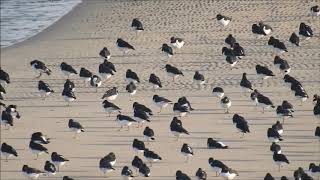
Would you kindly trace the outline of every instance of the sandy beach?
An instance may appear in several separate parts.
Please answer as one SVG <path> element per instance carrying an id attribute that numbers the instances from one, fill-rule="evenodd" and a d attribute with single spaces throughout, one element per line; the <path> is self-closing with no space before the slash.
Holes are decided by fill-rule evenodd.
<path id="1" fill-rule="evenodd" d="M 114 103 L 120 106 L 123 114 L 133 116 L 132 103 L 136 101 L 151 107 L 155 114 L 147 125 L 155 130 L 156 141 L 146 146 L 161 156 L 163 160 L 152 165 L 150 180 L 168 180 L 175 179 L 175 171 L 181 170 L 194 178 L 196 170 L 200 167 L 206 170 L 210 179 L 222 179 L 210 170 L 208 162 L 209 156 L 218 159 L 239 172 L 238 180 L 260 180 L 269 172 L 278 179 L 284 175 L 292 179 L 293 171 L 300 167 L 307 168 L 311 162 L 320 163 L 320 143 L 314 135 L 315 128 L 320 122 L 313 115 L 312 95 L 320 92 L 320 42 L 319 37 L 320 19 L 309 17 L 309 8 L 320 1 L 282 0 L 238 0 L 197 1 L 189 0 L 105 0 L 84 0 L 77 7 L 57 22 L 37 35 L 23 42 L 1 50 L 2 68 L 9 73 L 12 81 L 6 88 L 7 92 L 4 103 L 17 105 L 22 118 L 14 121 L 14 127 L 7 131 L 1 125 L 1 143 L 6 142 L 17 149 L 19 156 L 8 161 L 1 159 L 1 179 L 6 180 L 27 179 L 21 174 L 21 169 L 24 164 L 43 170 L 44 162 L 50 159 L 50 153 L 56 151 L 70 160 L 56 176 L 42 176 L 38 179 L 61 179 L 66 175 L 78 180 L 104 179 L 121 179 L 121 168 L 126 165 L 131 166 L 131 162 L 135 154 L 131 146 L 134 138 L 143 139 L 143 128 L 131 127 L 130 131 L 118 131 L 115 113 L 108 117 L 101 105 L 103 92 L 115 86 L 119 88 L 120 94 Z M 270 143 L 266 137 L 267 129 L 279 119 L 276 115 L 275 109 L 271 109 L 262 114 L 260 108 L 256 108 L 248 95 L 242 95 L 239 85 L 243 71 L 247 73 L 255 88 L 271 98 L 275 105 L 279 105 L 286 99 L 295 106 L 294 118 L 286 119 L 284 126 L 284 141 L 280 143 L 283 153 L 288 157 L 290 164 L 282 168 L 280 173 L 274 163 L 269 149 Z M 98 74 L 98 65 L 103 62 L 98 53 L 105 45 L 112 53 L 110 61 L 114 63 L 117 69 L 116 75 L 104 82 L 97 92 L 88 85 L 84 85 L 80 78 L 75 76 L 71 78 L 75 83 L 77 100 L 68 108 L 61 94 L 65 79 L 60 70 L 60 63 L 64 61 L 79 70 L 84 67 Z M 306 90 L 310 98 L 301 106 L 288 87 L 284 86 L 283 76 L 273 64 L 274 55 L 267 43 L 269 36 L 258 40 L 251 33 L 251 25 L 261 20 L 273 27 L 272 35 L 286 42 L 289 51 L 280 56 L 288 61 L 292 69 L 290 75 L 297 78 Z M 184 136 L 177 142 L 170 132 L 169 126 L 173 116 L 172 105 L 159 114 L 155 113 L 159 110 L 152 102 L 152 97 L 155 93 L 176 102 L 180 96 L 186 96 L 196 110 L 182 119 L 184 127 L 190 132 L 190 136 Z M 221 53 L 225 38 L 231 32 L 245 49 L 247 55 L 232 70 Z M 51 76 L 43 75 L 40 79 L 49 84 L 56 92 L 45 100 L 41 99 L 37 90 L 38 80 L 29 63 L 35 59 L 43 61 L 53 71 Z M 53 139 L 47 146 L 49 154 L 41 155 L 38 160 L 34 160 L 35 156 L 28 148 L 31 134 L 39 130 Z M 303 41 L 300 48 L 287 42 L 292 32 L 297 32 L 301 21 L 312 26 L 315 36 L 307 41 Z M 184 38 L 186 44 L 169 59 L 164 58 L 159 49 L 163 43 L 169 43 L 171 36 Z M 141 80 L 137 93 L 130 102 L 126 89 L 125 73 L 128 68 L 137 72 Z M 108 174 L 107 178 L 99 171 L 99 160 L 110 152 L 115 152 L 117 159 L 114 172 Z M 231 113 L 227 114 L 220 107 L 217 99 L 212 96 L 212 89 L 217 86 L 223 87 L 226 94 L 232 101 Z M 248 120 L 251 132 L 242 138 L 232 123 L 233 113 L 239 113 Z M 275 72 L 276 76 L 261 83 L 257 76 L 254 68 L 256 64 L 266 65 Z M 83 125 L 86 131 L 75 140 L 68 128 L 68 121 L 71 117 Z M 185 75 L 172 82 L 163 68 L 168 63 L 180 68 Z M 229 150 L 217 150 L 207 149 L 206 141 L 210 137 L 219 139 L 229 146 Z M 116 46 L 116 39 L 121 37 L 131 43 L 137 49 L 124 55 Z M 193 147 L 195 155 L 186 164 L 180 150 L 183 143 L 187 143 Z M 156 73 L 162 81 L 164 87 L 154 92 L 148 81 L 150 73 Z M 207 83 L 200 89 L 191 81 L 196 69 L 205 75 Z M 144 23 L 145 31 L 137 35 L 130 28 L 132 19 L 138 17 Z M 232 17 L 232 21 L 228 27 L 221 27 L 214 18 L 219 12 Z M 139 176 L 135 179 L 147 179 Z"/>

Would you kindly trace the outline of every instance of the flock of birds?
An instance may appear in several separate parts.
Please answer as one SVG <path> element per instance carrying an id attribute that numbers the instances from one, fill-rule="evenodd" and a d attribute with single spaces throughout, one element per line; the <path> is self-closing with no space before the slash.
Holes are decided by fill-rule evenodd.
<path id="1" fill-rule="evenodd" d="M 268 108 L 276 108 L 276 114 L 283 122 L 278 121 L 267 129 L 267 137 L 271 143 L 270 149 L 273 153 L 273 161 L 280 167 L 290 163 L 285 154 L 281 153 L 281 146 L 277 143 L 282 141 L 283 125 L 286 118 L 294 117 L 294 106 L 285 99 L 281 105 L 276 107 L 268 97 L 257 90 L 247 78 L 247 74 L 243 73 L 239 86 L 244 94 L 250 93 L 250 98 L 256 105 L 262 107 L 262 113 Z M 103 82 L 116 74 L 116 66 L 110 61 L 111 53 L 105 46 L 98 54 L 105 60 L 99 66 L 97 75 L 82 67 L 79 72 L 66 62 L 61 63 L 60 70 L 67 78 L 64 84 L 64 88 L 61 94 L 68 106 L 76 100 L 75 91 L 75 84 L 70 80 L 70 76 L 78 75 L 83 80 L 85 85 L 90 84 L 94 89 L 100 87 Z M 154 113 L 150 108 L 137 102 L 133 102 L 133 116 L 121 114 L 121 108 L 112 102 L 120 95 L 116 86 L 104 92 L 102 106 L 109 117 L 112 113 L 116 113 L 116 121 L 120 127 L 119 131 L 124 129 L 129 130 L 131 126 L 135 124 L 139 127 L 150 121 Z M 146 125 L 143 133 L 144 141 L 135 138 L 131 146 L 136 153 L 131 165 L 133 169 L 143 177 L 151 176 L 151 166 L 162 159 L 160 155 L 146 147 L 149 142 L 154 141 L 156 136 L 153 129 Z M 190 135 L 180 119 L 194 110 L 186 97 L 182 97 L 175 103 L 168 99 L 155 94 L 152 98 L 154 103 L 159 109 L 159 113 L 172 103 L 174 116 L 170 124 L 170 130 L 177 140 L 184 135 Z M 271 35 L 267 43 L 279 54 L 274 59 L 274 64 L 284 76 L 283 80 L 291 89 L 293 93 L 303 104 L 309 97 L 302 85 L 297 79 L 289 75 L 291 69 L 289 63 L 280 57 L 281 54 L 288 51 L 284 43 Z M 36 179 L 41 175 L 55 175 L 64 164 L 70 160 L 55 152 L 51 152 L 51 161 L 46 160 L 43 171 L 23 164 L 22 173 L 31 179 Z M 235 66 L 237 62 L 246 56 L 244 49 L 231 34 L 224 40 L 229 47 L 223 47 L 222 52 L 231 68 Z M 34 132 L 31 137 L 29 145 L 30 150 L 36 155 L 35 160 L 40 155 L 49 153 L 45 145 L 51 142 L 49 138 L 41 132 Z M 211 157 L 207 160 L 213 172 L 225 179 L 233 179 L 240 174 L 219 160 Z M 21 118 L 16 105 L 7 105 L 1 102 L 0 106 L 4 108 L 1 114 L 1 122 L 7 129 L 14 125 L 14 120 Z M 320 165 L 311 162 L 307 170 L 300 167 L 294 172 L 294 178 L 298 180 L 309 180 L 320 177 Z M 293 33 L 288 41 L 300 47 L 300 39 L 306 40 L 313 37 L 313 31 L 309 25 L 301 22 L 298 33 Z M 128 83 L 126 90 L 130 95 L 130 100 L 137 93 L 137 86 L 140 82 L 138 74 L 130 69 L 128 69 L 125 76 Z M 105 175 L 115 170 L 114 166 L 117 160 L 114 151 L 99 160 L 99 167 L 101 171 Z M 181 38 L 171 37 L 170 44 L 163 44 L 161 50 L 168 58 L 174 56 L 174 49 L 181 49 L 186 42 Z M 221 107 L 228 113 L 232 103 L 230 98 L 225 95 L 223 88 L 215 86 L 211 94 L 220 100 Z M 249 125 L 245 117 L 235 114 L 232 119 L 234 127 L 242 134 L 241 139 L 246 133 L 250 133 Z M 260 38 L 270 35 L 273 31 L 272 27 L 262 22 L 252 25 L 252 33 Z M 29 63 L 33 70 L 39 75 L 35 78 L 40 78 L 44 74 L 51 75 L 52 71 L 41 61 L 34 60 Z M 276 75 L 269 68 L 258 64 L 255 68 L 257 76 L 263 81 Z M 10 83 L 9 74 L 1 68 L 0 73 L 0 99 L 3 100 L 6 93 L 5 86 Z M 17 151 L 4 141 L 1 147 L 1 152 L 6 161 L 13 156 L 18 156 Z M 40 79 L 38 86 L 40 96 L 44 99 L 55 91 L 49 85 Z M 164 69 L 174 82 L 179 76 L 184 76 L 181 70 L 167 63 Z M 67 126 L 75 133 L 74 138 L 80 133 L 85 132 L 85 128 L 77 121 L 70 119 Z M 208 137 L 207 146 L 211 149 L 228 149 L 229 147 L 222 142 Z M 118 48 L 125 53 L 136 49 L 120 37 L 116 42 Z M 162 87 L 161 79 L 156 75 L 152 73 L 149 78 L 149 82 L 154 91 Z M 185 142 L 181 148 L 181 154 L 186 157 L 186 162 L 194 155 L 192 147 Z M 129 166 L 124 166 L 121 172 L 122 177 L 129 180 L 134 179 L 136 175 Z M 320 118 L 320 96 L 314 95 L 313 100 L 315 104 L 313 112 L 316 117 Z M 138 33 L 144 31 L 142 23 L 138 18 L 132 20 L 132 29 Z M 218 23 L 225 27 L 232 22 L 231 18 L 218 14 L 216 18 Z M 205 77 L 197 70 L 193 78 L 194 82 L 201 87 L 205 82 Z M 176 180 L 190 180 L 190 176 L 177 169 L 176 174 Z M 203 180 L 207 179 L 207 173 L 200 167 L 195 174 L 198 179 Z M 319 6 L 315 6 L 310 9 L 313 16 L 320 16 Z M 268 172 L 264 179 L 271 180 L 276 179 Z M 315 135 L 320 139 L 320 127 L 316 127 Z M 62 180 L 73 180 L 69 176 L 64 176 Z M 142 153 L 146 161 L 142 160 L 138 155 Z M 280 180 L 289 179 L 284 176 Z"/>

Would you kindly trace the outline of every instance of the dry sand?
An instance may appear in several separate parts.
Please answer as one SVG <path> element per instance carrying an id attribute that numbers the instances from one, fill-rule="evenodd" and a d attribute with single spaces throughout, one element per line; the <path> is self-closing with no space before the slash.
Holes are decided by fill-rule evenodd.
<path id="1" fill-rule="evenodd" d="M 28 148 L 30 134 L 36 131 L 41 131 L 53 139 L 47 146 L 50 153 L 56 151 L 70 160 L 55 177 L 41 177 L 41 179 L 59 179 L 66 174 L 78 180 L 105 179 L 98 168 L 99 159 L 111 151 L 116 153 L 118 160 L 115 171 L 109 174 L 109 179 L 120 179 L 120 173 L 123 166 L 130 165 L 134 155 L 131 145 L 134 138 L 142 138 L 143 128 L 119 132 L 114 115 L 107 117 L 101 105 L 101 96 L 106 89 L 116 86 L 120 89 L 121 93 L 115 103 L 123 109 L 123 114 L 132 115 L 132 102 L 128 102 L 128 95 L 125 91 L 125 71 L 129 68 L 137 72 L 142 80 L 134 100 L 149 106 L 156 112 L 159 109 L 152 105 L 152 89 L 148 82 L 149 74 L 154 71 L 163 80 L 164 88 L 155 92 L 174 101 L 183 95 L 189 99 L 196 110 L 183 120 L 184 125 L 190 132 L 190 136 L 184 137 L 176 142 L 168 129 L 173 116 L 172 107 L 167 108 L 161 113 L 154 116 L 148 125 L 156 131 L 156 141 L 147 146 L 163 157 L 163 161 L 155 164 L 151 169 L 151 179 L 163 180 L 174 179 L 175 171 L 179 169 L 193 177 L 199 167 L 206 169 L 210 179 L 222 179 L 211 172 L 207 162 L 209 157 L 213 157 L 224 162 L 241 174 L 235 179 L 262 179 L 267 172 L 278 178 L 285 175 L 292 178 L 293 170 L 300 166 L 307 168 L 310 162 L 320 162 L 319 142 L 314 136 L 314 130 L 319 121 L 313 117 L 311 98 L 300 107 L 288 87 L 283 86 L 282 77 L 274 67 L 272 50 L 266 46 L 268 37 L 256 41 L 251 32 L 251 25 L 261 20 L 273 27 L 274 31 L 273 36 L 285 41 L 290 51 L 282 56 L 292 67 L 292 75 L 302 82 L 310 97 L 320 91 L 319 79 L 320 75 L 320 67 L 319 18 L 311 20 L 308 15 L 310 6 L 320 2 L 295 0 L 215 1 L 194 1 L 189 0 L 161 1 L 86 0 L 52 26 L 26 41 L 2 50 L 1 56 L 3 69 L 10 73 L 12 82 L 7 88 L 6 104 L 17 104 L 22 116 L 22 120 L 16 120 L 13 128 L 9 131 L 1 130 L 1 142 L 6 142 L 17 148 L 20 157 L 10 159 L 8 163 L 1 159 L 1 179 L 5 180 L 24 179 L 21 170 L 23 163 L 42 170 L 45 161 L 50 159 L 50 155 L 41 155 L 37 161 Z M 277 106 L 285 99 L 293 103 L 296 109 L 295 118 L 286 120 L 284 135 L 285 140 L 281 143 L 282 151 L 288 158 L 291 163 L 279 172 L 277 167 L 273 162 L 265 132 L 277 119 L 274 109 L 262 114 L 260 109 L 256 109 L 248 97 L 240 94 L 239 84 L 242 72 L 247 72 L 248 77 L 261 92 L 269 96 Z M 77 76 L 72 78 L 76 85 L 77 100 L 68 108 L 60 94 L 65 80 L 59 69 L 60 62 L 65 61 L 78 69 L 85 67 L 94 72 L 98 71 L 98 65 L 103 61 L 97 54 L 103 46 L 108 47 L 112 54 L 111 61 L 115 64 L 118 71 L 115 76 L 103 84 L 96 94 L 93 88 L 85 87 Z M 42 75 L 41 79 L 50 84 L 56 92 L 44 101 L 40 99 L 37 89 L 37 80 L 28 63 L 35 59 L 43 60 L 54 72 L 51 76 Z M 221 49 L 224 45 L 224 40 L 229 33 L 233 34 L 248 53 L 232 71 L 221 54 Z M 299 48 L 293 46 L 286 41 L 293 31 L 297 31 L 300 22 L 307 22 L 312 25 L 316 35 L 308 41 L 304 41 Z M 159 49 L 163 43 L 168 42 L 171 36 L 183 37 L 187 43 L 169 60 L 164 59 Z M 217 100 L 210 95 L 214 86 L 222 86 L 232 101 L 231 113 L 226 115 L 218 105 Z M 232 113 L 241 113 L 248 121 L 252 132 L 241 139 L 232 124 Z M 261 84 L 256 75 L 254 68 L 256 64 L 266 65 L 276 72 L 277 76 Z M 161 68 L 168 62 L 181 68 L 185 76 L 173 83 Z M 67 127 L 68 118 L 73 118 L 85 126 L 86 132 L 80 135 L 79 140 L 74 140 Z M 136 50 L 124 56 L 116 47 L 115 42 L 119 36 L 136 46 Z M 230 150 L 210 150 L 206 148 L 207 137 L 219 138 L 229 146 Z M 197 69 L 204 74 L 208 82 L 201 91 L 192 83 L 192 76 Z M 144 24 L 146 30 L 137 37 L 130 29 L 131 20 L 138 16 Z M 195 154 L 188 163 L 184 163 L 184 157 L 179 153 L 183 143 L 188 143 L 194 148 Z M 220 27 L 213 18 L 220 12 L 234 19 L 227 28 Z"/>

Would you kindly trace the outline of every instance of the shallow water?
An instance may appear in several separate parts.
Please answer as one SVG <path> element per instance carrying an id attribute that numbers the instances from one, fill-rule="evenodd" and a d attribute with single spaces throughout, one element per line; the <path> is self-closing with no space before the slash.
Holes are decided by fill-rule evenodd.
<path id="1" fill-rule="evenodd" d="M 1 40 L 0 42 L 1 48 L 9 46 L 15 44 L 24 40 L 40 32 L 52 24 L 75 7 L 82 0 L 0 0 L 1 4 L 1 19 L 0 23 L 1 29 Z"/>

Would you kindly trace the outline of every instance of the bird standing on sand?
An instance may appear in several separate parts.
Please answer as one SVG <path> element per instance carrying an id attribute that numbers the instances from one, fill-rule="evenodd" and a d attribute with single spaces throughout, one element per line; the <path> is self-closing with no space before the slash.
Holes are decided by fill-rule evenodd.
<path id="1" fill-rule="evenodd" d="M 155 139 L 154 137 L 154 133 L 153 129 L 149 128 L 151 127 L 146 126 L 143 132 L 144 138 L 145 138 L 147 142 L 152 141 L 156 140 Z"/>
<path id="2" fill-rule="evenodd" d="M 224 113 L 229 113 L 229 109 L 230 109 L 232 103 L 230 99 L 228 97 L 224 97 L 220 100 L 220 104 L 221 108 L 225 109 L 227 111 Z"/>
<path id="3" fill-rule="evenodd" d="M 127 166 L 124 166 L 121 172 L 121 176 L 122 176 L 124 180 L 132 180 L 134 177 L 132 170 Z"/>
<path id="4" fill-rule="evenodd" d="M 289 43 L 290 42 L 295 45 L 298 46 L 300 46 L 300 39 L 298 35 L 294 32 L 293 32 L 290 37 L 289 39 Z"/>
<path id="5" fill-rule="evenodd" d="M 312 31 L 311 26 L 307 25 L 306 24 L 302 22 L 301 24 L 300 22 L 299 31 L 299 35 L 303 36 L 303 38 L 304 36 L 306 40 L 311 39 L 309 38 L 313 37 L 313 29 Z"/>
<path id="6" fill-rule="evenodd" d="M 143 163 L 139 168 L 139 173 L 141 177 L 149 177 L 151 173 L 149 172 L 151 172 L 149 167 L 145 164 Z"/>
<path id="7" fill-rule="evenodd" d="M 219 97 L 217 98 L 222 99 L 224 96 L 224 92 L 223 88 L 219 87 L 215 87 L 214 89 L 213 87 L 212 93 L 214 97 Z"/>
<path id="8" fill-rule="evenodd" d="M 160 108 L 160 111 L 158 112 L 159 114 L 162 110 L 162 109 L 166 107 L 170 104 L 172 104 L 172 101 L 169 100 L 163 97 L 157 96 L 159 95 L 154 95 L 152 99 L 153 99 L 154 104 Z"/>
<path id="9" fill-rule="evenodd" d="M 78 122 L 72 119 L 69 119 L 68 126 L 71 131 L 75 133 L 74 138 L 78 137 L 77 136 L 77 134 L 78 134 L 85 131 L 82 125 Z"/>
<path id="10" fill-rule="evenodd" d="M 73 102 L 76 98 L 75 94 L 74 93 L 71 89 L 67 89 L 65 88 L 62 93 L 62 95 L 64 99 L 67 103 L 67 106 L 70 106 L 70 102 Z"/>
<path id="11" fill-rule="evenodd" d="M 95 88 L 95 92 L 99 91 L 98 90 L 98 87 L 100 87 L 102 83 L 102 81 L 100 77 L 96 75 L 94 75 L 91 77 L 90 84 L 91 86 Z"/>
<path id="12" fill-rule="evenodd" d="M 257 24 L 253 24 L 252 27 L 252 32 L 258 36 L 258 38 L 262 38 L 261 37 L 269 35 L 274 30 L 271 28 L 272 27 L 268 25 L 263 23 L 264 22 L 260 22 Z"/>
<path id="13" fill-rule="evenodd" d="M 280 172 L 281 165 L 282 166 L 286 164 L 290 164 L 287 158 L 284 154 L 279 154 L 276 152 L 274 152 L 273 157 L 274 164 L 275 162 L 278 166 L 278 171 Z"/>
<path id="14" fill-rule="evenodd" d="M 51 75 L 51 70 L 49 68 L 48 69 L 44 63 L 38 60 L 34 60 L 30 62 L 30 64 L 32 68 L 38 75 L 39 72 L 39 76 L 35 77 L 38 78 L 40 78 L 43 73 L 46 73 L 48 76 Z"/>
<path id="15" fill-rule="evenodd" d="M 275 56 L 274 61 L 274 65 L 278 68 L 279 68 L 280 71 L 285 74 L 289 74 L 291 70 L 291 67 L 290 67 L 288 62 L 287 61 L 283 59 L 278 56 Z"/>
<path id="16" fill-rule="evenodd" d="M 49 154 L 48 151 L 48 149 L 42 145 L 31 140 L 29 144 L 29 148 L 33 154 L 36 154 L 36 156 L 35 160 L 37 160 L 39 156 L 40 155 L 45 154 L 43 153 Z"/>
<path id="17" fill-rule="evenodd" d="M 191 178 L 186 174 L 179 170 L 177 171 L 176 172 L 176 180 L 191 180 Z"/>
<path id="18" fill-rule="evenodd" d="M 143 125 L 146 121 L 149 122 L 150 122 L 150 116 L 144 111 L 137 109 L 138 110 L 134 110 L 134 117 L 133 117 L 136 121 L 137 122 L 138 122 L 137 128 L 142 127 Z"/>
<path id="19" fill-rule="evenodd" d="M 197 168 L 199 169 L 195 172 L 197 173 L 195 174 L 198 180 L 206 180 L 207 179 L 207 175 L 206 171 L 205 171 L 201 168 Z"/>
<path id="20" fill-rule="evenodd" d="M 222 162 L 211 157 L 208 159 L 208 161 L 209 165 L 214 172 L 216 172 L 216 176 L 218 176 L 219 173 L 219 176 L 223 168 L 227 168 L 227 166 Z"/>
<path id="21" fill-rule="evenodd" d="M 229 34 L 225 40 L 225 43 L 229 45 L 230 45 L 231 49 L 233 47 L 236 42 L 236 39 L 234 38 L 232 34 Z"/>
<path id="22" fill-rule="evenodd" d="M 275 142 L 271 142 L 273 143 L 270 145 L 270 151 L 273 153 L 281 154 L 281 146 Z"/>
<path id="23" fill-rule="evenodd" d="M 175 79 L 180 76 L 184 76 L 184 75 L 178 68 L 173 66 L 169 64 L 166 64 L 165 67 L 166 71 L 168 76 L 172 77 L 173 81 L 174 83 L 175 81 Z"/>
<path id="24" fill-rule="evenodd" d="M 137 91 L 137 87 L 136 86 L 133 82 L 130 82 L 126 87 L 126 91 L 129 93 L 130 97 L 130 101 L 132 101 L 132 96 L 134 96 L 135 95 Z"/>
<path id="25" fill-rule="evenodd" d="M 111 114 L 111 113 L 115 112 L 119 112 L 117 113 L 121 114 L 121 108 L 120 108 L 114 104 L 108 101 L 109 100 L 104 100 L 102 103 L 103 109 L 104 107 L 105 112 L 109 114 L 109 118 Z"/>
<path id="26" fill-rule="evenodd" d="M 117 46 L 121 52 L 122 50 L 123 52 L 123 54 L 125 54 L 130 50 L 135 50 L 135 49 L 132 45 L 120 38 L 118 38 L 116 42 Z"/>
<path id="27" fill-rule="evenodd" d="M 143 25 L 141 21 L 137 18 L 135 18 L 132 20 L 131 27 L 136 33 L 138 33 L 144 31 Z"/>
<path id="28" fill-rule="evenodd" d="M 144 149 L 144 154 L 143 154 L 146 159 L 150 164 L 151 167 L 152 165 L 152 163 L 157 162 L 162 160 L 162 158 L 156 153 L 152 151 L 147 148 Z"/>
<path id="29" fill-rule="evenodd" d="M 140 80 L 137 74 L 138 73 L 136 73 L 130 69 L 129 68 L 126 72 L 126 79 L 129 83 L 132 82 L 136 84 L 136 83 L 140 83 Z"/>
<path id="30" fill-rule="evenodd" d="M 283 141 L 283 138 L 282 140 L 281 136 L 276 129 L 270 128 L 268 128 L 267 132 L 267 136 L 268 140 L 272 142 L 276 142 Z"/>
<path id="31" fill-rule="evenodd" d="M 44 99 L 52 93 L 54 93 L 54 89 L 53 91 L 48 84 L 40 80 L 38 83 L 38 90 L 40 94 L 40 97 Z"/>
<path id="32" fill-rule="evenodd" d="M 248 74 L 244 73 L 243 72 L 242 78 L 240 82 L 240 85 L 242 92 L 246 93 L 244 92 L 252 92 L 253 90 L 251 82 L 247 79 L 246 75 Z"/>
<path id="33" fill-rule="evenodd" d="M 268 41 L 268 45 L 270 45 L 274 47 L 276 49 L 277 53 L 281 54 L 285 52 L 289 52 L 288 51 L 284 43 L 278 39 L 273 37 L 274 36 L 271 36 Z"/>
<path id="34" fill-rule="evenodd" d="M 176 117 L 174 117 L 170 124 L 170 130 L 172 134 L 176 137 L 176 140 L 178 140 L 180 136 L 182 136 L 184 134 L 189 135 L 189 133 L 183 126 L 181 120 L 180 120 Z"/>
<path id="35" fill-rule="evenodd" d="M 186 161 L 184 162 L 188 162 L 189 161 L 189 157 L 193 156 L 194 154 L 193 149 L 190 147 L 192 146 L 190 146 L 186 143 L 184 143 L 181 148 L 181 154 L 185 156 L 186 157 Z"/>
<path id="36" fill-rule="evenodd" d="M 135 151 L 138 156 L 138 153 L 143 153 L 145 149 L 145 145 L 144 142 L 137 139 L 134 139 L 132 145 L 133 150 Z"/>
<path id="37" fill-rule="evenodd" d="M 114 65 L 110 62 L 106 60 L 103 63 L 99 64 L 99 66 L 98 70 L 99 74 L 102 79 L 106 79 L 106 80 L 110 78 L 114 75 L 115 69 L 114 69 L 107 64 L 111 64 L 114 68 Z"/>
<path id="38" fill-rule="evenodd" d="M 62 62 L 60 65 L 60 69 L 63 74 L 68 78 L 72 75 L 76 75 L 78 74 L 76 70 L 70 65 L 65 62 Z"/>
<path id="39" fill-rule="evenodd" d="M 118 123 L 120 126 L 119 132 L 123 127 L 127 126 L 127 130 L 129 131 L 131 125 L 137 121 L 132 118 L 131 117 L 119 114 L 117 115 L 117 119 L 116 119 Z"/>
<path id="40" fill-rule="evenodd" d="M 185 43 L 183 39 L 182 38 L 172 37 L 171 36 L 170 41 L 171 45 L 174 47 L 179 49 L 183 47 Z"/>
<path id="41" fill-rule="evenodd" d="M 216 18 L 219 24 L 224 25 L 222 26 L 227 26 L 231 21 L 232 19 L 229 17 L 219 14 L 218 15 L 217 13 Z"/>
<path id="42" fill-rule="evenodd" d="M 214 140 L 213 138 L 208 138 L 207 141 L 207 145 L 208 149 L 228 149 L 228 145 L 227 147 L 223 142 Z"/>
<path id="43" fill-rule="evenodd" d="M 100 159 L 99 163 L 99 167 L 100 171 L 102 171 L 105 177 L 106 175 L 106 174 L 115 170 L 109 161 L 104 157 Z"/>
<path id="44" fill-rule="evenodd" d="M 232 121 L 233 119 L 233 123 L 239 132 L 242 133 L 242 137 L 245 135 L 243 134 L 250 133 L 248 122 L 245 119 L 245 118 L 237 114 L 234 114 Z"/>
<path id="45" fill-rule="evenodd" d="M 154 89 L 162 88 L 162 84 L 159 77 L 157 76 L 153 73 L 151 75 L 150 73 L 149 82 L 150 84 L 151 82 L 153 89 L 154 92 L 156 90 Z"/>
<path id="46" fill-rule="evenodd" d="M 173 50 L 168 44 L 164 43 L 165 44 L 162 44 L 161 50 L 163 54 L 167 56 L 169 58 L 173 56 L 174 54 L 173 55 Z"/>
<path id="47" fill-rule="evenodd" d="M 101 99 L 108 98 L 106 99 L 112 101 L 116 99 L 119 94 L 119 93 L 116 87 L 112 87 L 114 88 L 107 90 L 104 94 Z"/>
<path id="48" fill-rule="evenodd" d="M 224 178 L 224 179 L 231 180 L 233 179 L 237 176 L 239 176 L 238 172 L 232 169 L 227 167 L 223 167 L 221 171 L 220 176 Z"/>
<path id="49" fill-rule="evenodd" d="M 18 154 L 16 150 L 11 146 L 4 142 L 3 144 L 2 142 L 1 149 L 1 155 L 5 156 L 5 160 L 7 163 L 8 159 L 9 158 L 13 156 L 18 157 Z"/>
<path id="50" fill-rule="evenodd" d="M 39 169 L 34 168 L 30 167 L 27 165 L 23 165 L 22 172 L 24 176 L 30 179 L 38 179 L 40 175 L 44 174 L 44 172 L 39 170 Z"/>
<path id="51" fill-rule="evenodd" d="M 314 5 L 316 6 L 313 6 L 310 8 L 310 12 L 311 16 L 320 16 L 320 9 L 318 5 Z"/>
<path id="52" fill-rule="evenodd" d="M 204 75 L 202 75 L 199 71 L 195 71 L 195 73 L 193 77 L 193 82 L 199 85 L 199 90 L 201 87 L 201 85 L 205 84 L 205 80 Z"/>
<path id="53" fill-rule="evenodd" d="M 44 170 L 48 176 L 51 175 L 55 175 L 56 173 L 56 168 L 54 164 L 49 161 L 46 161 L 44 166 Z"/>
<path id="54" fill-rule="evenodd" d="M 136 111 L 141 111 L 145 112 L 148 116 L 152 116 L 153 114 L 151 109 L 142 104 L 137 103 L 139 102 L 134 102 L 133 105 L 133 110 Z"/>
<path id="55" fill-rule="evenodd" d="M 65 157 L 61 155 L 56 152 L 52 152 L 51 156 L 51 160 L 56 167 L 57 167 L 57 171 L 59 172 L 60 166 L 63 166 L 66 162 L 70 161 L 69 160 L 65 158 Z"/>
<path id="56" fill-rule="evenodd" d="M 140 167 L 144 164 L 142 160 L 137 156 L 134 156 L 134 158 L 131 163 L 132 167 L 137 171 L 135 172 L 138 172 Z"/>
<path id="57" fill-rule="evenodd" d="M 49 138 L 41 132 L 36 132 L 32 134 L 31 137 L 31 141 L 32 141 L 39 144 L 49 144 L 50 142 L 50 138 Z"/>
<path id="58" fill-rule="evenodd" d="M 275 106 L 274 106 L 272 101 L 267 97 L 259 93 L 257 96 L 257 102 L 258 106 L 262 107 L 262 113 L 264 113 L 265 109 L 269 109 L 271 106 L 271 108 L 275 108 Z"/>
<path id="59" fill-rule="evenodd" d="M 2 69 L 1 68 L 0 66 L 0 84 L 7 85 L 5 84 L 10 84 L 10 78 L 9 74 Z"/>
<path id="60" fill-rule="evenodd" d="M 103 48 L 99 53 L 99 54 L 103 59 L 108 60 L 111 58 L 111 54 L 107 47 L 103 47 Z"/>
<path id="61" fill-rule="evenodd" d="M 93 73 L 89 71 L 89 70 L 85 68 L 81 68 L 80 71 L 79 75 L 82 80 L 83 80 L 86 86 L 86 83 L 91 81 L 91 77 L 93 76 Z"/>
<path id="62" fill-rule="evenodd" d="M 255 67 L 257 75 L 263 80 L 267 79 L 273 76 L 275 76 L 273 72 L 267 67 L 266 66 L 256 65 L 256 67 Z"/>

